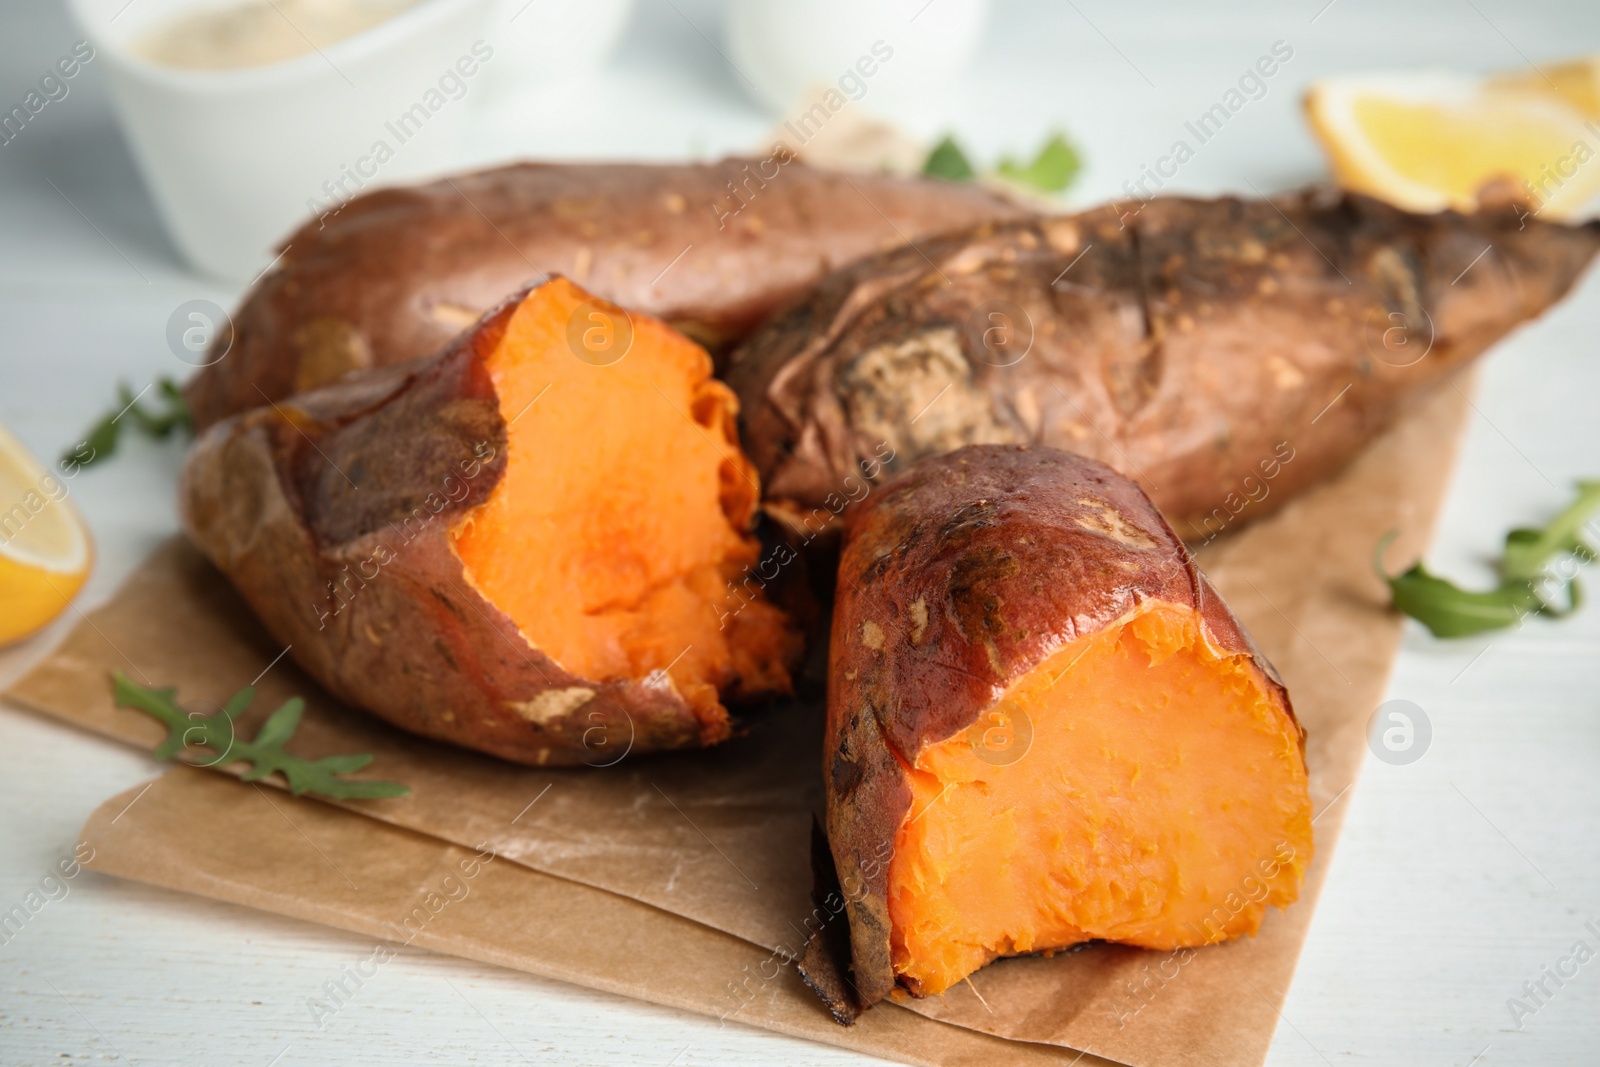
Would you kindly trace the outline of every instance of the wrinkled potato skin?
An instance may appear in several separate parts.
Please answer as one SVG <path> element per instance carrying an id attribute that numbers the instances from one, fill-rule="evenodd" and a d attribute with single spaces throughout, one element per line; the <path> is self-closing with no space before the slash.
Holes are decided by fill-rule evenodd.
<path id="1" fill-rule="evenodd" d="M 1214 648 L 1252 657 L 1266 689 L 1276 694 L 1292 724 L 1293 708 L 1279 678 L 1186 552 L 1183 544 L 1137 485 L 1092 459 L 1044 447 L 971 446 L 915 464 L 847 516 L 831 641 L 824 761 L 828 836 L 849 921 L 855 1003 L 819 990 L 841 1021 L 890 993 L 894 984 L 888 904 L 889 857 L 912 798 L 904 767 L 913 766 L 923 751 L 968 729 L 1008 688 L 1066 643 L 1104 628 L 1152 597 L 1196 610 Z"/>
<path id="2" fill-rule="evenodd" d="M 598 682 L 571 674 L 526 641 L 512 621 L 474 589 L 452 547 L 450 527 L 487 497 L 505 472 L 506 429 L 484 362 L 501 337 L 521 296 L 508 302 L 436 359 L 352 376 L 339 384 L 230 418 L 203 433 L 190 452 L 180 486 L 181 521 L 190 537 L 228 578 L 274 636 L 328 691 L 409 731 L 532 765 L 607 764 L 626 750 L 638 753 L 711 744 L 730 735 L 727 722 L 702 722 L 668 683 Z"/>
<path id="3" fill-rule="evenodd" d="M 832 268 L 909 239 L 998 218 L 1021 217 L 1026 211 L 990 191 L 946 182 L 826 172 L 772 158 L 671 165 L 523 163 L 360 196 L 292 235 L 272 269 L 251 289 L 233 316 L 232 333 L 219 334 L 186 395 L 201 429 L 224 416 L 329 383 L 349 370 L 428 358 L 505 297 L 548 274 L 563 273 L 586 289 L 627 309 L 664 319 L 717 354 Z"/>
<path id="4" fill-rule="evenodd" d="M 727 377 L 741 398 L 744 443 L 766 486 L 768 511 L 795 528 L 871 456 L 892 449 L 890 471 L 968 443 L 1034 443 L 1085 453 L 1138 480 L 1183 537 L 1196 543 L 1264 515 L 1342 466 L 1412 400 L 1564 294 L 1600 247 L 1600 223 L 1571 228 L 1508 212 L 1415 216 L 1367 198 L 1315 190 L 1274 200 L 1164 198 L 1103 206 L 1080 215 L 985 225 L 863 260 L 823 280 L 809 298 L 774 318 L 732 354 Z"/>

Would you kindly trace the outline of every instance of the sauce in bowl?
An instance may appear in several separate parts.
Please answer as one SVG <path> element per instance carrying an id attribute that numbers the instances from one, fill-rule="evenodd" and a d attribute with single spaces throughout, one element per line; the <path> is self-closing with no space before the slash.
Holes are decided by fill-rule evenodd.
<path id="1" fill-rule="evenodd" d="M 224 70 L 273 64 L 321 50 L 370 29 L 417 5 L 421 0 L 248 0 L 219 7 L 206 7 L 176 15 L 134 41 L 132 50 L 144 59 L 163 66 L 195 70 Z"/>

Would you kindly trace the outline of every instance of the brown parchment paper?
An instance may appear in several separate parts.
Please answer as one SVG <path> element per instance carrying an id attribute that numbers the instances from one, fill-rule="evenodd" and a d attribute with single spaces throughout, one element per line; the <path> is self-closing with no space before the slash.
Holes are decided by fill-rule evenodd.
<path id="1" fill-rule="evenodd" d="M 181 769 L 106 801 L 87 822 L 82 837 L 94 846 L 93 869 L 371 935 L 374 947 L 413 945 L 844 1047 L 909 1063 L 966 1067 L 1040 1067 L 1071 1062 L 1076 1067 L 1105 1067 L 1109 1062 L 1089 1054 L 1078 1060 L 1055 1046 L 1009 1041 L 929 1020 L 889 1003 L 849 1030 L 835 1024 L 790 968 L 769 967 L 771 953 L 746 941 L 615 894 L 583 886 L 453 844 L 204 771 Z M 723 985 L 742 973 L 761 975 L 732 1013 Z M 373 952 L 362 947 L 349 962 L 368 966 Z M 194 833 L 196 811 L 205 811 L 206 833 Z"/>
<path id="2" fill-rule="evenodd" d="M 374 819 L 467 846 L 487 841 L 504 857 L 532 869 L 639 901 L 772 951 L 797 952 L 810 906 L 807 834 L 812 811 L 820 808 L 819 708 L 797 707 L 761 717 L 748 735 L 707 752 L 622 760 L 610 769 L 542 770 L 518 767 L 409 737 L 335 703 L 303 675 L 250 617 L 221 577 L 180 541 L 161 549 L 111 602 L 93 614 L 10 692 L 14 700 L 106 734 L 149 747 L 163 730 L 140 713 L 112 707 L 107 675 L 113 668 L 153 684 L 178 686 L 186 705 L 208 711 L 259 674 L 258 706 L 240 723 L 247 732 L 288 695 L 303 694 L 309 706 L 293 747 L 309 757 L 359 750 L 376 754 L 369 773 L 402 781 L 415 791 L 407 798 L 347 805 Z M 1265 1055 L 1342 819 L 1342 800 L 1360 765 L 1367 719 L 1380 699 L 1398 641 L 1399 620 L 1382 609 L 1386 592 L 1371 571 L 1371 550 L 1382 533 L 1401 531 L 1390 560 L 1409 561 L 1426 545 L 1467 409 L 1464 394 L 1449 384 L 1368 449 L 1347 471 L 1269 518 L 1200 551 L 1200 562 L 1284 676 L 1307 732 L 1318 852 L 1299 905 L 1269 917 L 1255 939 L 1204 949 L 1184 959 L 1102 945 L 1047 959 L 1001 961 L 944 996 L 911 1004 L 922 1016 L 1009 1038 L 1093 1050 L 1138 1067 L 1260 1063 Z"/>

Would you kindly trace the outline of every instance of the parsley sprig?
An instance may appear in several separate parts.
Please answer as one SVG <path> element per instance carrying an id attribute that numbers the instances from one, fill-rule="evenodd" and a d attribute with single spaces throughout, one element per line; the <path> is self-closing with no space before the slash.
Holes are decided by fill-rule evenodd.
<path id="1" fill-rule="evenodd" d="M 1600 481 L 1580 481 L 1576 500 L 1543 529 L 1519 528 L 1508 532 L 1498 568 L 1501 580 L 1495 588 L 1485 591 L 1468 591 L 1428 571 L 1420 561 L 1401 574 L 1391 576 L 1382 569 L 1382 554 L 1395 535 L 1391 533 L 1378 544 L 1374 562 L 1377 572 L 1390 587 L 1393 608 L 1422 622 L 1437 637 L 1460 637 L 1513 626 L 1532 614 L 1559 618 L 1574 612 L 1582 604 L 1582 590 L 1576 576 L 1576 565 L 1595 561 L 1600 550 L 1583 539 L 1583 527 L 1600 507 Z M 1574 564 L 1568 572 L 1552 574 L 1549 565 L 1558 559 L 1569 559 Z"/>
<path id="2" fill-rule="evenodd" d="M 219 711 L 204 718 L 183 710 L 175 702 L 176 688 L 155 689 L 137 685 L 120 672 L 114 672 L 115 705 L 136 709 L 152 716 L 170 729 L 169 737 L 154 751 L 158 759 L 174 759 L 194 746 L 206 746 L 218 755 L 211 760 L 188 759 L 184 761 L 207 767 L 226 762 L 244 761 L 253 764 L 242 776 L 245 781 L 260 781 L 275 772 L 283 774 L 293 794 L 311 793 L 335 799 L 380 798 L 408 795 L 409 788 L 396 782 L 376 780 L 357 780 L 338 777 L 365 767 L 374 758 L 369 754 L 332 756 L 312 761 L 288 753 L 284 747 L 297 727 L 304 710 L 304 700 L 298 697 L 286 701 L 264 722 L 253 741 L 244 741 L 236 735 L 235 720 L 251 705 L 255 690 L 250 685 L 236 692 Z"/>

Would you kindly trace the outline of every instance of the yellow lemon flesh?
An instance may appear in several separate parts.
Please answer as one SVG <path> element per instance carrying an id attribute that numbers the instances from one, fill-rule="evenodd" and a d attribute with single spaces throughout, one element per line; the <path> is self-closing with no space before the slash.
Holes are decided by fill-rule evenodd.
<path id="1" fill-rule="evenodd" d="M 1324 81 L 1313 86 L 1306 98 L 1307 115 L 1341 185 L 1412 211 L 1474 210 L 1482 200 L 1516 198 L 1550 219 L 1570 217 L 1600 189 L 1600 123 L 1591 128 L 1566 94 L 1546 85 L 1542 93 L 1515 83 L 1476 80 L 1445 73 L 1361 75 Z"/>
<path id="2" fill-rule="evenodd" d="M 1600 54 L 1551 65 L 1541 65 L 1538 69 L 1496 74 L 1490 78 L 1490 87 L 1499 90 L 1510 90 L 1553 95 L 1568 103 L 1587 119 L 1600 120 Z"/>
<path id="3" fill-rule="evenodd" d="M 32 457 L 4 428 L 0 426 L 0 645 L 5 645 L 36 632 L 62 612 L 87 579 L 92 559 L 90 540 L 82 520 L 66 499 L 66 484 Z"/>

